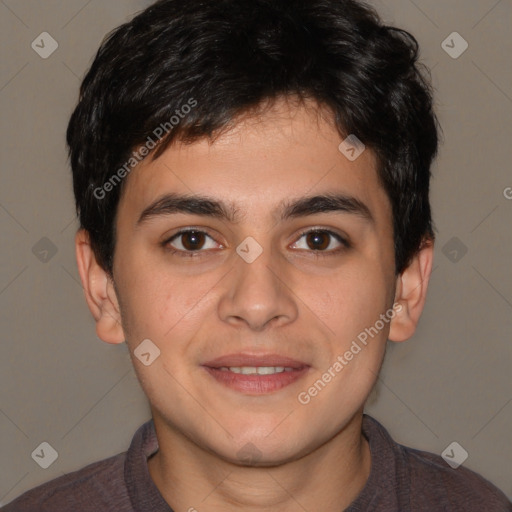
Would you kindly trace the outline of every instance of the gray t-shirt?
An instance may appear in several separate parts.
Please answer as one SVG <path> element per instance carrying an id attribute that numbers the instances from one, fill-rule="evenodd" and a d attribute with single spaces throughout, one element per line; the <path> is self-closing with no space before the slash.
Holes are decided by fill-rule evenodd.
<path id="1" fill-rule="evenodd" d="M 365 413 L 363 417 L 363 432 L 369 443 L 371 454 L 371 472 L 365 486 L 358 496 L 344 512 L 380 511 L 385 512 L 409 511 L 413 512 L 501 512 L 512 511 L 512 504 L 501 491 L 479 475 L 461 466 L 456 469 L 449 467 L 439 455 L 413 449 L 395 443 L 383 426 Z M 138 429 L 127 452 L 95 463 L 30 490 L 0 510 L 8 512 L 173 512 L 151 479 L 146 460 L 159 449 L 152 419 Z"/>

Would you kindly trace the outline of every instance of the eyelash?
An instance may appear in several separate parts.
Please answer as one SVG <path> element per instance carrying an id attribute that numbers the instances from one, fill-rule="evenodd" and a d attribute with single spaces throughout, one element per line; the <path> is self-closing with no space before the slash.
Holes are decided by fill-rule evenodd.
<path id="1" fill-rule="evenodd" d="M 343 245 L 333 250 L 309 250 L 307 251 L 318 257 L 334 256 L 351 247 L 351 244 L 339 234 L 328 229 L 314 228 L 301 232 L 295 243 L 306 235 L 313 233 L 318 233 L 327 234 Z M 173 248 L 170 243 L 184 234 L 192 232 L 203 234 L 214 240 L 208 233 L 202 230 L 193 228 L 190 228 L 181 230 L 161 243 L 164 249 L 172 254 L 177 254 L 182 257 L 191 258 L 199 256 L 205 250 L 189 251 L 185 251 Z"/>

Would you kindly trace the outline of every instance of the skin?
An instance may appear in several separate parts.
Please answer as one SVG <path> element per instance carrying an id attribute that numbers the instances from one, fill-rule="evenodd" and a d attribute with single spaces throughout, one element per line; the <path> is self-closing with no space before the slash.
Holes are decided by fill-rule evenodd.
<path id="1" fill-rule="evenodd" d="M 328 116 L 316 107 L 280 100 L 271 108 L 240 120 L 214 140 L 172 145 L 155 161 L 146 159 L 127 177 L 116 220 L 117 235 L 113 279 L 98 265 L 85 231 L 79 231 L 76 238 L 77 261 L 88 304 L 96 321 L 97 335 L 107 343 L 128 343 L 138 377 L 150 402 L 160 449 L 148 462 L 150 474 L 165 500 L 175 510 L 222 511 L 247 510 L 251 511 L 342 510 L 356 498 L 370 474 L 371 460 L 368 443 L 360 431 L 364 404 L 375 383 L 384 355 L 387 338 L 398 343 L 412 337 L 424 305 L 433 256 L 432 242 L 425 245 L 402 274 L 395 276 L 391 205 L 377 178 L 375 155 L 368 148 L 352 163 L 337 149 L 342 139 Z M 241 351 L 249 353 L 279 353 L 310 364 L 308 375 L 282 390 L 256 396 L 229 389 L 214 380 L 201 366 L 206 360 Z M 204 195 L 237 206 L 239 222 L 186 213 L 150 216 L 138 224 L 142 211 L 166 192 Z M 281 221 L 275 210 L 282 201 L 334 192 L 352 196 L 367 205 L 374 222 L 349 212 L 322 212 Z M 298 402 L 298 393 L 306 391 L 349 347 L 358 334 L 377 320 L 396 303 L 401 311 L 305 406 Z M 191 258 L 166 250 L 161 244 L 186 226 L 207 231 L 204 247 Z M 161 349 L 160 357 L 147 367 L 132 355 L 137 346 L 147 337 Z M 334 231 L 350 241 L 348 248 L 327 235 L 323 252 L 301 232 L 320 228 Z M 264 249 L 261 255 L 249 265 L 236 252 L 236 247 L 249 235 Z M 259 460 L 242 462 L 236 453 L 250 442 L 258 449 Z M 182 251 L 191 244 L 183 235 L 167 245 Z"/>

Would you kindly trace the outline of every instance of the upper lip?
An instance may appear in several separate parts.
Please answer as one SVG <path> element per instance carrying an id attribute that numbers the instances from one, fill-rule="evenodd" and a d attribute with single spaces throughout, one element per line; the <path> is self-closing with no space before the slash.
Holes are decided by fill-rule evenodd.
<path id="1" fill-rule="evenodd" d="M 222 356 L 204 363 L 202 365 L 213 368 L 228 367 L 288 367 L 296 369 L 300 369 L 309 365 L 303 362 L 287 357 L 276 354 L 258 354 L 237 353 Z"/>

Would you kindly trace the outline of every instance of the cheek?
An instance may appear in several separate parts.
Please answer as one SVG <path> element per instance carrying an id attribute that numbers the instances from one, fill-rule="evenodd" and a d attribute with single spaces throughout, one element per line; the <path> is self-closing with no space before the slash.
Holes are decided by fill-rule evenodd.
<path id="1" fill-rule="evenodd" d="M 380 314 L 385 312 L 389 305 L 389 285 L 383 275 L 377 268 L 362 267 L 342 271 L 321 280 L 304 280 L 301 294 L 308 297 L 308 304 L 311 304 L 314 311 L 331 329 L 331 333 L 340 343 L 357 335 L 361 330 L 374 324 Z"/>
<path id="2" fill-rule="evenodd" d="M 211 306 L 208 293 L 216 282 L 214 276 L 185 277 L 173 275 L 167 270 L 153 266 L 137 272 L 136 276 L 129 281 L 129 285 L 123 287 L 122 294 L 126 299 L 123 303 L 123 316 L 128 327 L 127 337 L 136 343 L 138 339 L 149 338 L 162 347 L 169 346 L 169 340 L 173 341 L 172 346 L 176 348 L 180 339 L 189 339 L 209 313 Z"/>

